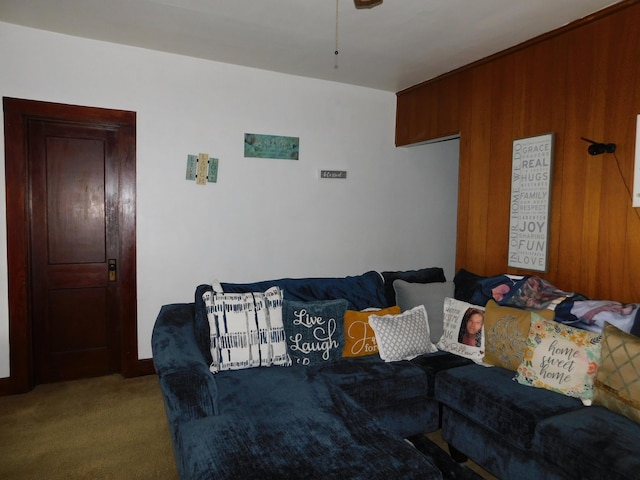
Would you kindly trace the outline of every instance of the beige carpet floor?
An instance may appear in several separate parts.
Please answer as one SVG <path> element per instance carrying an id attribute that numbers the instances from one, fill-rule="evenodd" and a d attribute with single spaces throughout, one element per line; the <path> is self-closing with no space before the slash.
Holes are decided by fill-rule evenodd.
<path id="1" fill-rule="evenodd" d="M 61 480 L 90 479 L 143 479 L 172 480 L 178 478 L 175 466 L 166 418 L 156 375 L 127 379 L 117 375 L 38 386 L 28 394 L 0 397 L 0 479 L 34 479 Z"/>
<path id="2" fill-rule="evenodd" d="M 104 479 L 123 480 L 178 480 L 159 383 L 155 375 L 126 379 L 117 374 L 104 377 L 36 386 L 34 390 L 26 394 L 0 397 L 0 480 L 100 480 Z M 496 479 L 469 461 L 467 466 L 486 479 Z M 426 436 L 446 450 L 439 431 Z"/>

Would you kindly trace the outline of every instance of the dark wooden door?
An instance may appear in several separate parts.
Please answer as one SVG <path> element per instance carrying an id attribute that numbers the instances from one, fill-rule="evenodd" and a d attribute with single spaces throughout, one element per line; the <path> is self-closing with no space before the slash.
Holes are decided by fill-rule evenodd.
<path id="1" fill-rule="evenodd" d="M 5 142 L 5 181 L 6 195 L 10 362 L 11 376 L 0 380 L 0 394 L 27 392 L 37 383 L 103 374 L 117 371 L 128 377 L 154 372 L 151 360 L 138 360 L 136 305 L 136 112 L 10 98 L 3 99 Z M 108 259 L 117 261 L 117 278 L 108 280 Z"/>
<path id="2" fill-rule="evenodd" d="M 31 199 L 30 247 L 31 251 L 31 302 L 35 382 L 42 383 L 107 374 L 120 371 L 119 329 L 120 323 L 117 307 L 117 264 L 119 256 L 117 211 L 118 199 L 118 165 L 116 135 L 114 128 L 41 120 L 30 120 L 28 128 L 28 164 Z M 110 279 L 109 263 L 115 268 Z"/>

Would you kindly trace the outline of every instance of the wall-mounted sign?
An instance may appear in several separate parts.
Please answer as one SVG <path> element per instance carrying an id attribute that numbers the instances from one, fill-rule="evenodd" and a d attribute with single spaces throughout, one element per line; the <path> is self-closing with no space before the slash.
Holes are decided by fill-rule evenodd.
<path id="1" fill-rule="evenodd" d="M 320 170 L 319 173 L 319 178 L 322 179 L 346 179 L 347 177 L 347 171 L 345 170 Z"/>
<path id="2" fill-rule="evenodd" d="M 203 185 L 207 183 L 217 183 L 218 159 L 209 157 L 207 153 L 201 153 L 197 155 L 187 155 L 186 176 L 186 180 L 196 181 L 197 184 Z"/>
<path id="3" fill-rule="evenodd" d="M 299 137 L 292 137 L 268 135 L 264 135 L 249 133 L 245 133 L 244 138 L 244 157 L 280 159 L 298 160 L 299 152 Z"/>
<path id="4" fill-rule="evenodd" d="M 552 163 L 554 143 L 554 133 L 520 139 L 513 141 L 509 234 L 508 267 L 547 272 L 547 264 Z"/>

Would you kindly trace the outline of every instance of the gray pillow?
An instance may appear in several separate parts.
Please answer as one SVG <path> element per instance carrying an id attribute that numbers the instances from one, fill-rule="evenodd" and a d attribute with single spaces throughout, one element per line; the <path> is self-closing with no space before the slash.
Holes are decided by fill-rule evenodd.
<path id="1" fill-rule="evenodd" d="M 424 305 L 427 311 L 431 342 L 437 343 L 443 334 L 444 300 L 447 296 L 453 298 L 454 294 L 454 283 L 450 281 L 444 282 L 420 283 L 412 283 L 398 279 L 393 282 L 393 287 L 396 294 L 396 302 L 403 312 L 420 305 Z"/>

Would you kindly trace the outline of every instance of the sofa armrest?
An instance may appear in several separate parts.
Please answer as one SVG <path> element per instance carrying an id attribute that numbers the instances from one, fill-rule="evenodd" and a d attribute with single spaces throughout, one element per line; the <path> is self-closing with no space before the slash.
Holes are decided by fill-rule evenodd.
<path id="1" fill-rule="evenodd" d="M 152 336 L 153 361 L 158 375 L 164 399 L 167 414 L 170 425 L 192 419 L 217 414 L 217 389 L 216 382 L 208 366 L 197 345 L 193 326 L 194 310 L 193 304 L 174 304 L 162 306 L 155 323 Z"/>
<path id="2" fill-rule="evenodd" d="M 197 345 L 194 328 L 194 304 L 173 304 L 162 306 L 155 323 L 152 334 L 152 349 L 154 366 L 159 375 L 175 370 L 198 368 L 203 367 L 208 370 L 208 366 Z"/>
<path id="3" fill-rule="evenodd" d="M 194 419 L 217 415 L 217 390 L 215 381 L 210 372 L 203 373 L 191 370 L 183 370 L 166 373 L 159 378 L 164 400 L 166 413 L 170 424 L 176 424 Z"/>

